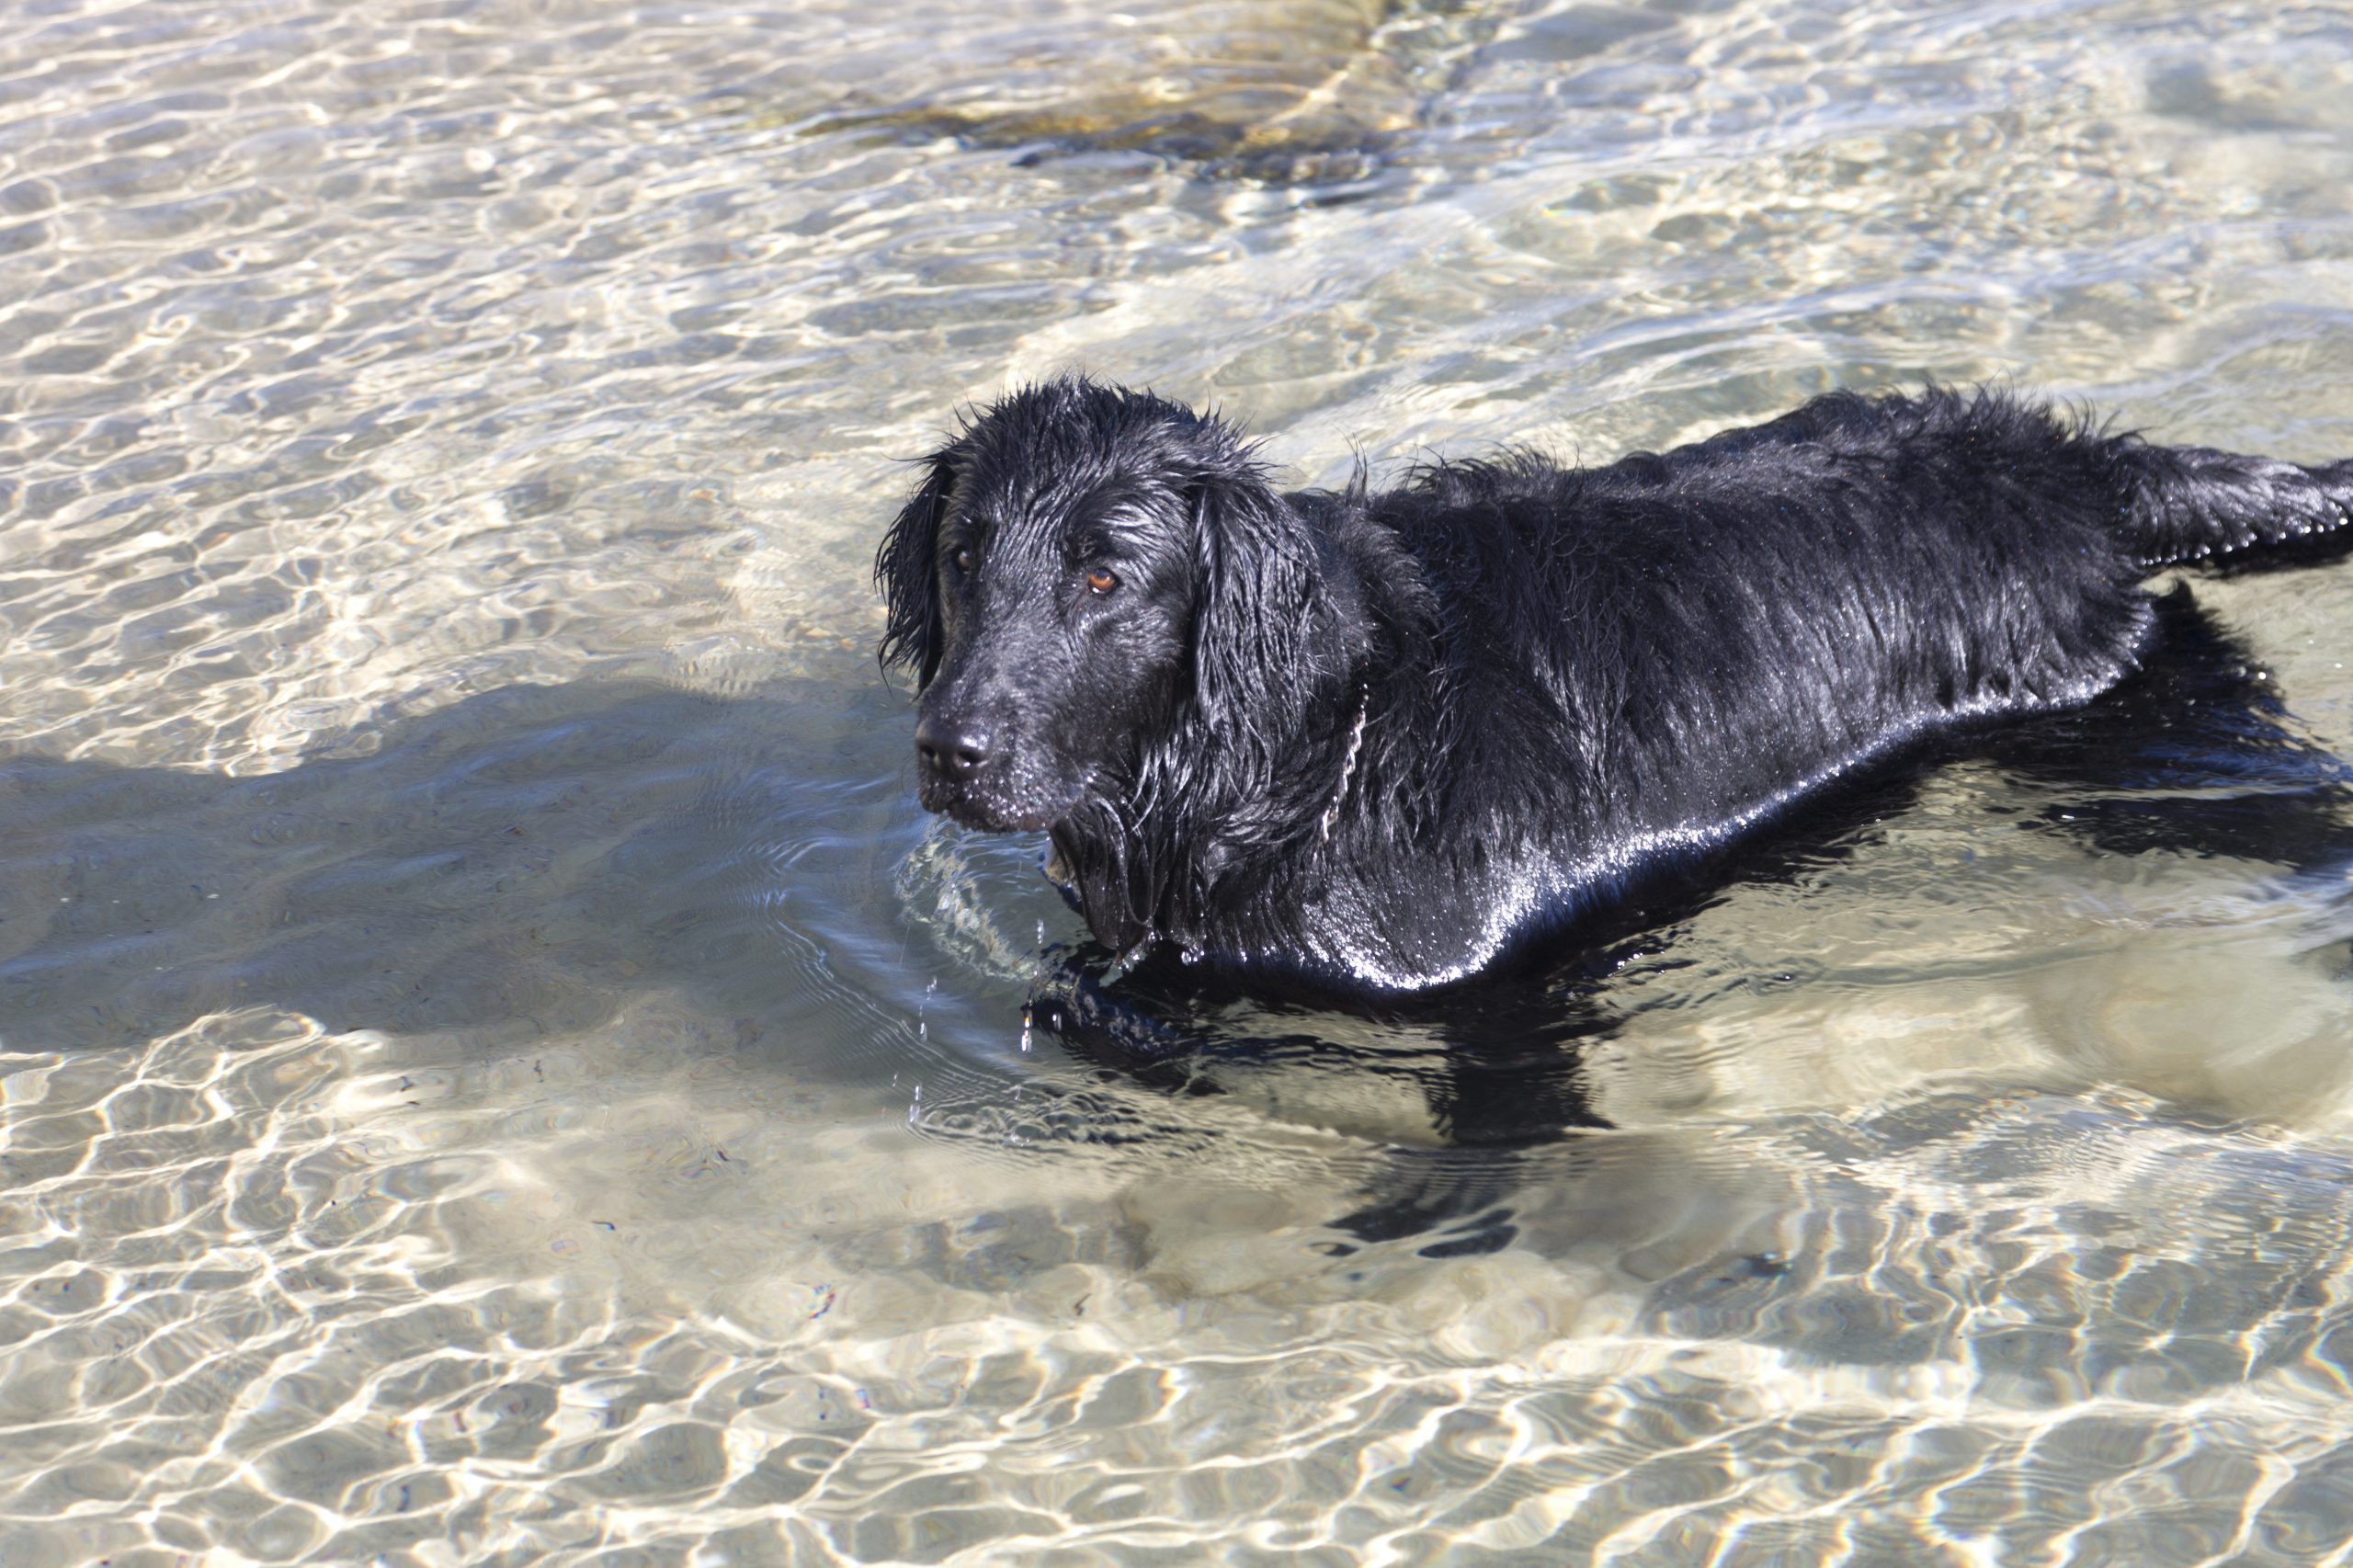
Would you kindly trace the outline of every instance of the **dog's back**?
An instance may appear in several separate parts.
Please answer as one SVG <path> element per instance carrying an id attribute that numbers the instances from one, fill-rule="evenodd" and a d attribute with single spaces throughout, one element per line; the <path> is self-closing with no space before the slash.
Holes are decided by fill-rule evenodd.
<path id="1" fill-rule="evenodd" d="M 1477 969 L 1511 943 L 1587 913 L 1736 837 L 1824 784 L 1935 735 L 2089 700 L 2138 667 L 2152 633 L 2152 603 L 2139 583 L 2164 563 L 2291 540 L 2337 525 L 2353 501 L 2353 463 L 2317 470 L 2105 434 L 1999 392 L 1933 391 L 1918 398 L 1833 395 L 1766 425 L 1590 470 L 1560 469 L 1533 457 L 1431 465 L 1366 508 L 1405 543 L 1441 608 L 1435 677 L 1414 700 L 1373 704 L 1371 720 L 1443 737 L 1388 785 L 1415 820 L 1382 824 L 1377 838 L 1422 837 L 1426 850 L 1371 872 L 1404 968 L 1459 946 Z"/>

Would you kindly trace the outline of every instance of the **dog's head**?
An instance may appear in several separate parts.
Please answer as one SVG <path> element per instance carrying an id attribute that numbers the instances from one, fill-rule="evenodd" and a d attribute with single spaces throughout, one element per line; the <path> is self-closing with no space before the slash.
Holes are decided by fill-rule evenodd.
<path id="1" fill-rule="evenodd" d="M 1258 747 L 1256 733 L 1290 702 L 1276 692 L 1310 618 L 1316 580 L 1315 549 L 1296 517 L 1267 483 L 1248 448 L 1224 424 L 1151 395 L 1068 377 L 1008 393 L 926 460 L 926 474 L 879 549 L 876 574 L 889 606 L 881 658 L 914 669 L 922 690 L 916 740 L 922 803 L 976 828 L 1040 830 L 1061 824 L 1090 796 L 1106 799 L 1133 790 L 1145 756 L 1199 720 Z"/>

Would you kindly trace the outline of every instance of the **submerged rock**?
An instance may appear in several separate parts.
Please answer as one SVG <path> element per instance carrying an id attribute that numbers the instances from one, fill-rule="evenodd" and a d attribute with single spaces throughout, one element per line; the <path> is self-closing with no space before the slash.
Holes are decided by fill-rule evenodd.
<path id="1" fill-rule="evenodd" d="M 1362 177 L 1377 167 L 1395 138 L 1421 123 L 1425 96 L 1466 40 L 1469 17 L 1383 0 L 1183 0 L 1145 18 L 1115 11 L 1074 10 L 1049 18 L 1027 15 L 999 30 L 951 40 L 919 62 L 878 62 L 879 73 L 801 129 L 807 134 L 872 132 L 915 139 L 952 138 L 976 147 L 1017 150 L 1024 164 L 1075 154 L 1132 153 L 1193 165 L 1207 177 L 1325 184 Z"/>

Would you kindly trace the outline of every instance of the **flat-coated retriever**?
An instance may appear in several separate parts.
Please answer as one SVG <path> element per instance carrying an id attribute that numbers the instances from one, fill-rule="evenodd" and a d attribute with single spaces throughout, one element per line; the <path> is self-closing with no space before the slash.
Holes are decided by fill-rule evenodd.
<path id="1" fill-rule="evenodd" d="M 1066 377 L 1008 393 L 940 449 L 877 554 L 889 615 L 882 658 L 914 666 L 923 688 L 916 736 L 923 805 L 976 828 L 1048 832 L 1048 872 L 1115 951 L 1151 943 L 1347 992 L 1415 991 L 1462 978 L 1711 858 L 1826 785 L 1928 736 L 2084 702 L 2131 673 L 2153 645 L 2153 570 L 2353 528 L 2353 459 L 2320 468 L 2118 436 L 1999 391 L 1821 398 L 1774 422 L 1589 470 L 1524 455 L 1425 465 L 1399 490 L 1281 493 L 1230 426 L 1150 394 Z"/>

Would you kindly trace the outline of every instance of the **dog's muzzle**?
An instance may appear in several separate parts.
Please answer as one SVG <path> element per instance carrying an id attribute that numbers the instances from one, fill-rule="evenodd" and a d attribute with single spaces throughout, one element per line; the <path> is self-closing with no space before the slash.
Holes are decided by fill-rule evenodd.
<path id="1" fill-rule="evenodd" d="M 917 731 L 919 800 L 926 810 L 947 815 L 965 826 L 990 832 L 1046 831 L 1063 819 L 1078 801 L 1078 789 L 1059 789 L 1034 776 L 1022 756 L 975 730 L 925 723 Z"/>
<path id="2" fill-rule="evenodd" d="M 926 783 L 936 778 L 961 785 L 979 778 L 995 759 L 995 743 L 991 725 L 972 721 L 926 716 L 919 720 L 915 735 L 916 748 Z"/>

